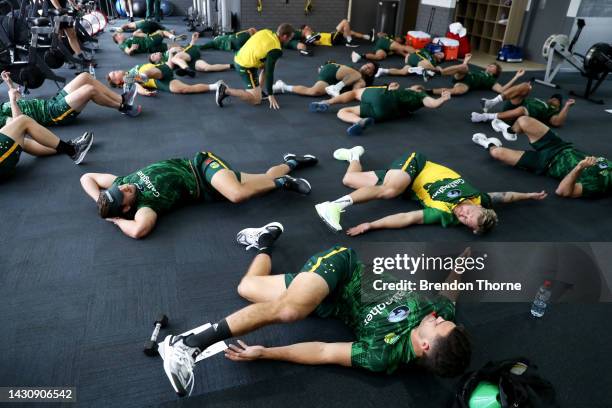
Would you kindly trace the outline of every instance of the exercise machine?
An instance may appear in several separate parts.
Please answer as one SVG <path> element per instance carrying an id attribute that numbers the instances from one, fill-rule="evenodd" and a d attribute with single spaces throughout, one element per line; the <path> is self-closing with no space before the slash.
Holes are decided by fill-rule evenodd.
<path id="1" fill-rule="evenodd" d="M 544 80 L 538 79 L 534 80 L 540 84 L 551 87 L 558 88 L 560 87 L 553 82 L 561 68 L 566 62 L 575 67 L 587 80 L 585 91 L 581 94 L 570 90 L 570 94 L 582 97 L 594 103 L 603 104 L 603 100 L 597 100 L 592 98 L 592 96 L 612 70 L 612 45 L 605 43 L 597 43 L 590 47 L 584 55 L 574 52 L 574 47 L 583 29 L 586 25 L 584 19 L 577 19 L 577 30 L 570 42 L 568 35 L 560 34 L 552 34 L 545 42 L 542 49 L 542 55 L 547 61 Z"/>

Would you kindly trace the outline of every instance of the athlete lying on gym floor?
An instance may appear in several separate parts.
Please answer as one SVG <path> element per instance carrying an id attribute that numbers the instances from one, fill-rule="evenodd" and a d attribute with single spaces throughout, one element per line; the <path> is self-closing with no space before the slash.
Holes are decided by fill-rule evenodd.
<path id="1" fill-rule="evenodd" d="M 22 151 L 35 156 L 48 156 L 60 153 L 68 155 L 76 164 L 80 164 L 89 150 L 93 141 L 93 133 L 86 132 L 81 136 L 68 142 L 63 141 L 50 131 L 26 115 L 21 114 L 17 101 L 19 92 L 15 89 L 9 90 L 10 102 L 13 106 L 13 118 L 0 128 L 0 181 L 13 175 Z"/>
<path id="2" fill-rule="evenodd" d="M 359 68 L 359 72 L 350 66 L 330 62 L 318 68 L 318 79 L 316 83 L 310 87 L 299 85 L 289 85 L 279 79 L 273 84 L 273 93 L 293 93 L 305 96 L 322 96 L 327 94 L 333 97 L 337 96 L 344 90 L 352 89 L 354 90 L 363 88 L 372 84 L 377 66 L 375 62 L 368 62 Z"/>
<path id="3" fill-rule="evenodd" d="M 420 49 L 408 54 L 405 58 L 405 65 L 402 69 L 394 68 L 379 68 L 376 74 L 376 78 L 384 75 L 401 76 L 406 76 L 412 74 L 421 75 L 426 74 L 430 76 L 434 75 L 437 66 L 444 61 L 445 56 L 443 52 L 430 53 L 430 52 L 424 49 Z"/>
<path id="4" fill-rule="evenodd" d="M 252 27 L 246 30 L 241 31 L 233 34 L 223 35 L 216 36 L 213 40 L 203 44 L 200 47 L 201 50 L 212 49 L 223 51 L 235 52 L 239 50 L 249 40 L 251 36 L 257 32 L 257 29 Z"/>
<path id="5" fill-rule="evenodd" d="M 503 147 L 501 141 L 496 138 L 488 138 L 483 134 L 474 134 L 473 141 L 488 150 L 491 157 L 511 166 L 533 172 L 537 174 L 544 174 L 561 181 L 556 190 L 556 195 L 572 198 L 606 196 L 612 192 L 612 161 L 602 157 L 591 156 L 575 148 L 573 144 L 565 141 L 560 138 L 546 125 L 531 117 L 523 116 L 516 120 L 512 128 L 497 118 L 492 123 L 493 128 L 504 135 L 507 140 L 516 140 L 517 134 L 522 133 L 527 136 L 533 150 L 528 151 L 516 150 Z"/>
<path id="6" fill-rule="evenodd" d="M 352 52 L 351 57 L 353 63 L 356 63 L 363 58 L 372 61 L 379 61 L 385 59 L 388 55 L 397 54 L 404 57 L 416 51 L 412 46 L 405 45 L 405 38 L 400 37 L 393 39 L 384 33 L 378 33 L 376 41 L 374 43 L 374 52 L 360 54 L 356 52 Z"/>
<path id="7" fill-rule="evenodd" d="M 125 34 L 121 32 L 115 32 L 112 36 L 113 41 L 128 55 L 140 54 L 145 53 L 163 52 L 168 49 L 168 45 L 164 41 L 165 37 L 173 41 L 179 41 L 187 38 L 185 34 L 176 36 L 169 31 L 160 30 L 151 34 L 147 34 L 140 32 L 134 32 L 130 38 L 127 38 Z M 179 44 L 170 44 L 174 46 Z"/>
<path id="8" fill-rule="evenodd" d="M 471 345 L 466 330 L 453 322 L 458 292 L 441 292 L 432 296 L 407 291 L 368 293 L 364 291 L 367 280 L 364 266 L 353 249 L 340 246 L 335 246 L 312 256 L 298 273 L 271 275 L 272 267 L 271 253 L 274 242 L 282 232 L 282 224 L 271 223 L 259 229 L 251 228 L 241 231 L 238 235 L 239 242 L 257 248 L 258 252 L 237 288 L 238 294 L 253 303 L 231 314 L 200 333 L 186 336 L 168 335 L 159 347 L 164 369 L 176 393 L 180 396 L 190 395 L 193 388 L 195 357 L 213 344 L 230 338 L 244 335 L 271 324 L 296 322 L 314 314 L 322 318 L 337 318 L 351 328 L 355 335 L 355 341 L 330 343 L 315 341 L 272 347 L 249 345 L 240 340 L 225 351 L 226 357 L 234 361 L 277 360 L 310 365 L 336 364 L 347 367 L 359 367 L 370 371 L 391 373 L 404 364 L 416 363 L 437 375 L 447 377 L 459 376 L 469 365 L 471 357 Z M 460 276 L 452 271 L 446 281 L 461 280 Z M 466 256 L 470 253 L 468 248 L 461 256 Z"/>
<path id="9" fill-rule="evenodd" d="M 182 205 L 196 202 L 227 201 L 238 203 L 276 189 L 284 189 L 307 195 L 312 187 L 305 179 L 291 177 L 287 174 L 294 169 L 315 165 L 318 160 L 312 155 L 299 156 L 292 154 L 285 154 L 283 164 L 272 167 L 264 174 L 251 174 L 235 171 L 223 160 L 211 152 L 198 152 L 192 160 L 185 158 L 166 160 L 154 163 L 126 176 L 116 176 L 111 174 L 87 173 L 81 179 L 81 184 L 86 193 L 97 203 L 99 215 L 118 226 L 126 236 L 137 239 L 145 237 L 152 231 L 159 216 Z"/>
<path id="10" fill-rule="evenodd" d="M 98 105 L 115 109 L 123 114 L 133 117 L 138 116 L 142 110 L 140 106 L 128 105 L 132 101 L 129 95 L 119 95 L 113 92 L 87 73 L 81 73 L 71 81 L 53 97 L 48 99 L 22 99 L 18 97 L 17 103 L 23 113 L 30 117 L 43 126 L 71 124 L 91 100 Z M 4 124 L 8 118 L 13 115 L 11 102 L 5 102 L 0 107 L 0 127 Z M 10 73 L 5 71 L 0 75 L 9 88 L 9 92 L 17 89 L 10 77 Z"/>
<path id="11" fill-rule="evenodd" d="M 128 22 L 115 31 L 118 32 L 140 32 L 147 35 L 152 34 L 158 31 L 165 31 L 172 32 L 165 27 L 159 23 L 153 20 L 140 20 L 135 22 Z"/>
<path id="12" fill-rule="evenodd" d="M 396 160 L 386 169 L 374 171 L 363 171 L 359 158 L 364 152 L 363 147 L 357 146 L 351 149 L 339 149 L 334 152 L 335 159 L 348 161 L 349 165 L 342 181 L 345 186 L 355 189 L 355 191 L 334 201 L 321 203 L 315 207 L 321 219 L 333 230 L 337 232 L 341 231 L 340 216 L 348 206 L 378 199 L 390 199 L 405 195 L 417 200 L 424 209 L 391 215 L 375 221 L 363 223 L 347 230 L 347 234 L 353 236 L 377 229 L 402 228 L 417 224 L 440 224 L 445 227 L 463 224 L 476 234 L 482 234 L 493 228 L 498 223 L 498 218 L 492 206 L 499 203 L 508 203 L 524 200 L 543 200 L 546 196 L 546 192 L 530 193 L 506 192 L 482 193 L 456 172 L 446 167 L 428 160 L 423 154 L 412 152 L 406 154 Z"/>
<path id="13" fill-rule="evenodd" d="M 434 95 L 439 95 L 446 91 L 451 92 L 451 95 L 462 95 L 470 91 L 477 90 L 491 90 L 498 93 L 503 92 L 511 87 L 525 72 L 523 69 L 518 70 L 514 77 L 503 86 L 498 81 L 498 77 L 501 75 L 502 69 L 500 65 L 496 63 L 490 63 L 484 70 L 470 70 L 468 63 L 473 55 L 467 53 L 462 63 L 444 68 L 437 66 L 436 71 L 445 76 L 453 76 L 453 88 L 436 88 L 431 91 Z"/>
<path id="14" fill-rule="evenodd" d="M 169 92 L 179 94 L 187 94 L 204 93 L 216 90 L 221 81 L 211 84 L 198 83 L 196 84 L 188 84 L 174 78 L 173 64 L 170 62 L 156 65 L 149 63 L 137 65 L 128 71 L 124 71 L 118 70 L 109 72 L 107 79 L 111 87 L 121 87 L 132 77 L 136 79 L 136 89 L 138 93 L 144 96 L 154 96 L 159 91 Z"/>
<path id="15" fill-rule="evenodd" d="M 360 135 L 366 128 L 378 122 L 407 117 L 412 113 L 423 107 L 434 109 L 439 107 L 451 98 L 449 91 L 436 99 L 427 95 L 422 85 L 414 85 L 407 89 L 400 89 L 399 83 L 392 83 L 388 86 L 371 87 L 349 91 L 325 101 L 311 103 L 309 107 L 311 112 L 326 112 L 332 104 L 344 104 L 356 100 L 360 101 L 360 106 L 347 107 L 340 109 L 337 114 L 339 119 L 352 125 L 347 129 L 347 133 L 352 136 Z"/>
<path id="16" fill-rule="evenodd" d="M 261 30 L 254 34 L 234 56 L 234 66 L 246 86 L 246 90 L 230 88 L 222 82 L 217 89 L 215 101 L 219 107 L 224 107 L 223 100 L 229 96 L 235 96 L 244 102 L 254 105 L 260 104 L 262 100 L 262 86 L 265 85 L 270 108 L 275 110 L 281 108 L 273 94 L 274 72 L 276 63 L 282 55 L 282 45 L 287 43 L 292 39 L 294 32 L 293 28 L 290 24 L 282 23 L 275 32 L 267 29 Z"/>
<path id="17" fill-rule="evenodd" d="M 575 99 L 569 99 L 563 106 L 563 97 L 559 94 L 554 94 L 546 101 L 536 98 L 529 97 L 532 87 L 530 83 L 526 82 L 507 89 L 492 99 L 482 99 L 484 113 L 472 112 L 471 117 L 472 122 L 483 122 L 498 119 L 511 123 L 518 118 L 522 116 L 528 116 L 555 127 L 560 127 L 565 123 L 570 107 L 575 104 Z M 496 113 L 488 113 L 488 111 L 504 101 L 505 101 L 502 112 Z"/>
<path id="18" fill-rule="evenodd" d="M 157 52 L 150 55 L 149 62 L 153 64 L 158 64 L 165 63 L 169 61 L 177 68 L 175 72 L 180 76 L 187 75 L 194 77 L 196 71 L 205 72 L 218 72 L 228 70 L 233 68 L 233 64 L 210 64 L 201 58 L 200 47 L 195 43 L 199 38 L 199 33 L 192 33 L 191 43 L 186 47 L 173 47 L 164 52 Z"/>
<path id="19" fill-rule="evenodd" d="M 345 45 L 348 47 L 354 47 L 353 38 L 362 39 L 374 42 L 376 38 L 376 34 L 374 29 L 368 34 L 353 31 L 349 21 L 346 19 L 342 19 L 335 28 L 335 31 L 329 32 L 318 32 L 308 25 L 303 25 L 301 28 L 301 35 L 297 38 L 302 38 L 306 44 L 312 44 L 320 46 L 326 46 Z"/>

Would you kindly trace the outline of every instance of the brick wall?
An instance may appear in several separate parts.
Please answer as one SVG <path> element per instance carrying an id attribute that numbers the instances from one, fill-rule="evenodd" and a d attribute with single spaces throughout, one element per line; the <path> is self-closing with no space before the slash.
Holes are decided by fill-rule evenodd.
<path id="1" fill-rule="evenodd" d="M 436 10 L 434 16 L 432 25 L 429 31 L 432 37 L 443 36 L 448 30 L 449 24 L 453 22 L 455 8 L 435 7 Z M 426 31 L 433 7 L 432 6 L 421 3 L 418 10 L 416 26 L 416 30 Z"/>
<path id="2" fill-rule="evenodd" d="M 346 18 L 348 6 L 348 0 L 313 0 L 313 10 L 307 17 L 304 13 L 305 0 L 283 0 L 262 0 L 263 4 L 263 10 L 261 14 L 256 11 L 256 0 L 242 0 L 240 8 L 240 25 L 242 29 L 253 26 L 260 28 L 275 28 L 282 23 L 287 22 L 295 26 L 296 28 L 303 24 L 308 24 L 321 31 L 331 31 L 341 19 Z"/>

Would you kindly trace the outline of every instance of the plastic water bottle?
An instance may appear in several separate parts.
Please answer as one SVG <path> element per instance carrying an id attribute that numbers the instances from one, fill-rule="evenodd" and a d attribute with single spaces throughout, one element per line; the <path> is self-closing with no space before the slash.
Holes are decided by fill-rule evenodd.
<path id="1" fill-rule="evenodd" d="M 89 64 L 89 74 L 95 79 L 96 77 L 95 68 L 93 64 Z"/>
<path id="2" fill-rule="evenodd" d="M 531 307 L 531 314 L 535 317 L 540 318 L 545 314 L 547 303 L 551 295 L 551 291 L 550 289 L 552 285 L 551 281 L 545 280 L 543 285 L 539 289 L 535 297 Z"/>

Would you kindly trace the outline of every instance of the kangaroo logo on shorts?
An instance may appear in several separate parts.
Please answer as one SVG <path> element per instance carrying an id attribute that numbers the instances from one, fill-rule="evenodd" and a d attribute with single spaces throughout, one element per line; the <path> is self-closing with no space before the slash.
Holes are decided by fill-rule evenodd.
<path id="1" fill-rule="evenodd" d="M 447 193 L 447 197 L 450 199 L 454 199 L 459 197 L 461 194 L 461 190 L 457 189 L 452 189 Z"/>
<path id="2" fill-rule="evenodd" d="M 220 165 L 216 162 L 212 162 L 214 163 L 211 163 L 210 167 L 214 169 L 218 168 L 219 166 Z"/>
<path id="3" fill-rule="evenodd" d="M 388 317 L 388 321 L 392 323 L 396 323 L 406 319 L 408 317 L 410 310 L 408 306 L 403 305 L 395 308 L 391 311 Z"/>

